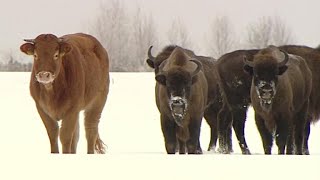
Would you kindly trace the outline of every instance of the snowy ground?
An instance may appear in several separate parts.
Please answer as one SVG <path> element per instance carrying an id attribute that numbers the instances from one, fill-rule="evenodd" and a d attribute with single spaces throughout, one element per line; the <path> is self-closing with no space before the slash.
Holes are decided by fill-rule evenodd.
<path id="1" fill-rule="evenodd" d="M 256 129 L 252 115 L 252 108 L 248 112 L 248 117 L 246 125 L 246 135 L 248 146 L 254 155 L 248 156 L 242 156 L 236 139 L 233 135 L 233 145 L 235 153 L 231 155 L 223 155 L 205 152 L 204 155 L 187 156 L 172 156 L 166 155 L 160 126 L 159 115 L 154 99 L 154 73 L 111 73 L 110 91 L 107 104 L 103 113 L 99 128 L 101 137 L 108 146 L 106 155 L 86 155 L 86 144 L 83 126 L 81 126 L 80 138 L 77 155 L 50 155 L 49 143 L 45 129 L 37 113 L 29 92 L 29 85 L 30 73 L 4 73 L 0 74 L 0 107 L 1 111 L 0 138 L 0 179 L 93 179 L 97 178 L 104 179 L 185 179 L 260 179 L 287 179 L 320 180 L 319 166 L 320 158 L 320 127 L 319 123 L 312 126 L 309 144 L 311 156 L 264 156 L 260 138 Z M 209 141 L 209 128 L 204 120 L 201 135 L 201 143 L 203 150 L 207 148 Z M 274 145 L 273 154 L 277 152 Z"/>

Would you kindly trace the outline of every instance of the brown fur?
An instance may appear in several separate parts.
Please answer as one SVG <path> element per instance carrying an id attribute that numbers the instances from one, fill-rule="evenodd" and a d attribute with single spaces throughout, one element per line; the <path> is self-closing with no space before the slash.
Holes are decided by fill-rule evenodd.
<path id="1" fill-rule="evenodd" d="M 180 54 L 170 56 L 173 51 L 179 46 L 168 46 L 156 56 L 154 61 L 147 60 L 149 66 L 155 69 L 155 74 L 158 74 L 160 64 L 164 61 L 172 57 L 179 57 L 178 61 L 171 62 L 170 65 L 174 65 L 178 67 L 177 64 L 184 65 L 186 61 L 185 62 L 185 57 L 190 57 L 188 58 L 199 60 L 202 64 L 203 68 L 202 70 L 205 76 L 207 83 L 208 89 L 207 98 L 207 102 L 205 107 L 204 116 L 206 120 L 210 126 L 211 130 L 211 137 L 209 145 L 208 150 L 214 150 L 216 145 L 217 137 L 217 114 L 221 106 L 221 100 L 218 87 L 216 73 L 215 75 L 216 67 L 216 60 L 210 57 L 200 56 L 195 55 L 192 51 L 185 49 L 178 48 Z M 201 147 L 199 145 L 198 150 L 201 150 Z M 178 133 L 179 135 L 181 131 L 181 127 Z M 183 65 L 181 69 L 185 69 Z M 182 134 L 185 135 L 190 132 Z M 193 78 L 197 79 L 197 76 Z M 158 89 L 158 83 L 156 89 Z M 156 100 L 159 101 L 158 97 Z M 189 63 L 192 65 L 194 63 Z M 156 103 L 159 104 L 159 102 Z"/>
<path id="2" fill-rule="evenodd" d="M 306 121 L 308 111 L 309 99 L 312 85 L 311 78 L 311 72 L 305 60 L 298 56 L 293 55 L 289 56 L 289 62 L 285 65 L 289 67 L 284 73 L 278 74 L 281 68 L 276 65 L 283 60 L 279 58 L 281 54 L 277 47 L 271 46 L 256 54 L 253 59 L 254 65 L 252 73 L 254 77 L 252 81 L 251 94 L 252 105 L 255 111 L 258 128 L 262 138 L 266 155 L 271 153 L 272 140 L 271 142 L 270 139 L 275 131 L 277 135 L 276 139 L 280 154 L 284 153 L 285 145 L 287 148 L 287 153 L 292 153 L 291 143 L 294 142 L 295 146 L 297 149 L 297 154 L 302 154 L 302 148 L 304 132 L 304 125 Z M 271 105 L 271 111 L 267 111 L 262 108 L 260 103 L 260 99 L 257 94 L 255 81 L 269 79 L 274 80 L 276 84 L 276 92 Z"/>
<path id="3" fill-rule="evenodd" d="M 244 131 L 246 116 L 246 112 L 251 102 L 250 98 L 251 76 L 244 72 L 243 67 L 243 57 L 246 56 L 250 60 L 252 59 L 254 54 L 255 54 L 259 51 L 255 49 L 252 50 L 239 50 L 232 52 L 226 54 L 220 57 L 217 61 L 217 81 L 219 85 L 219 90 L 221 94 L 223 104 L 218 113 L 219 128 L 219 147 L 223 153 L 231 153 L 232 151 L 231 129 L 233 125 L 233 127 L 237 137 L 243 154 L 250 154 L 245 138 Z"/>
<path id="4" fill-rule="evenodd" d="M 96 38 L 86 34 L 79 33 L 66 35 L 59 38 L 51 34 L 44 34 L 40 35 L 31 43 L 26 43 L 20 46 L 21 51 L 29 55 L 33 55 L 37 52 L 37 57 L 34 61 L 30 82 L 30 93 L 34 100 L 40 116 L 47 130 L 50 141 L 52 153 L 59 153 L 58 142 L 58 136 L 59 132 L 58 121 L 62 120 L 60 131 L 60 137 L 63 153 L 76 153 L 76 149 L 79 136 L 79 112 L 84 109 L 86 137 L 88 144 L 88 153 L 94 153 L 94 149 L 99 153 L 104 153 L 104 146 L 99 136 L 98 129 L 99 120 L 106 101 L 109 89 L 109 62 L 108 55 L 106 51 Z M 46 84 L 39 83 L 35 77 L 41 71 L 52 72 L 55 76 L 54 82 Z M 51 58 L 57 50 L 59 53 L 59 59 L 55 60 Z"/>

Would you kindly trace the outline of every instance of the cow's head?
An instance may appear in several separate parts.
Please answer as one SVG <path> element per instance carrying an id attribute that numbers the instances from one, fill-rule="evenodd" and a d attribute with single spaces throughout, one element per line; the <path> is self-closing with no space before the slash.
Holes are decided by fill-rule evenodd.
<path id="1" fill-rule="evenodd" d="M 159 67 L 162 62 L 168 58 L 177 46 L 173 45 L 168 45 L 170 46 L 166 46 L 156 57 L 153 56 L 151 51 L 153 46 L 150 46 L 148 50 L 148 57 L 146 61 L 149 67 L 153 68 L 156 75 L 159 71 Z"/>
<path id="2" fill-rule="evenodd" d="M 72 48 L 71 45 L 66 42 L 62 39 L 55 36 L 51 34 L 43 34 L 34 39 L 25 39 L 26 43 L 25 43 L 20 46 L 20 50 L 26 54 L 34 57 L 33 67 L 33 71 L 35 75 L 36 80 L 40 83 L 46 85 L 53 83 L 55 79 L 58 75 L 61 69 L 63 56 L 71 51 Z"/>
<path id="3" fill-rule="evenodd" d="M 191 87 L 197 80 L 196 76 L 200 71 L 202 69 L 202 65 L 199 61 L 195 60 L 190 60 L 190 63 L 195 63 L 196 67 L 195 70 L 191 71 L 191 72 L 185 69 L 184 66 L 179 66 L 174 68 L 170 68 L 168 71 L 164 71 L 163 68 L 167 61 L 163 61 L 159 68 L 159 72 L 155 78 L 157 82 L 166 87 L 168 96 L 168 100 L 169 104 L 168 105 L 171 111 L 171 114 L 178 126 L 182 126 L 183 121 L 182 121 L 187 111 L 190 101 Z"/>
<path id="4" fill-rule="evenodd" d="M 248 61 L 244 56 L 244 70 L 248 73 L 253 76 L 253 83 L 260 102 L 261 107 L 266 111 L 270 111 L 272 106 L 273 99 L 276 93 L 276 89 L 278 82 L 278 76 L 282 75 L 286 71 L 288 67 L 286 64 L 288 62 L 289 58 L 288 54 L 284 51 L 282 51 L 277 48 L 273 46 L 261 51 L 256 55 L 254 57 L 253 61 Z M 281 55 L 281 51 L 285 55 L 283 56 Z M 281 59 L 280 63 L 278 59 Z"/>

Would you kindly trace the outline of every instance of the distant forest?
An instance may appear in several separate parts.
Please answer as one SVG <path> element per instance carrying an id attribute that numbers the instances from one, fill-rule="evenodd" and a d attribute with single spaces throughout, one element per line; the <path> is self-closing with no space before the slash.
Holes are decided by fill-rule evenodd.
<path id="1" fill-rule="evenodd" d="M 17 61 L 11 60 L 10 61 L 6 63 L 0 62 L 0 71 L 5 72 L 27 72 L 31 71 L 32 67 L 32 63 L 21 63 Z"/>
<path id="2" fill-rule="evenodd" d="M 111 72 L 136 72 L 153 71 L 146 63 L 147 53 L 149 46 L 154 45 L 153 55 L 157 55 L 156 51 L 162 49 L 165 45 L 174 44 L 192 50 L 197 54 L 195 42 L 191 40 L 191 31 L 187 28 L 186 23 L 178 17 L 172 19 L 171 25 L 161 32 L 156 20 L 153 15 L 145 12 L 141 7 L 137 7 L 134 11 L 129 11 L 127 7 L 118 0 L 109 0 L 101 4 L 97 15 L 92 23 L 88 25 L 88 33 L 94 35 L 103 45 L 107 50 L 109 55 Z M 211 24 L 204 34 L 202 39 L 196 40 L 204 43 L 202 48 L 208 53 L 202 55 L 213 57 L 217 59 L 222 55 L 229 52 L 240 49 L 257 48 L 262 48 L 272 44 L 278 46 L 288 44 L 292 44 L 295 40 L 290 28 L 280 16 L 263 16 L 248 24 L 245 31 L 241 34 L 237 34 L 232 21 L 226 16 L 215 16 L 207 23 Z M 16 58 L 13 51 L 0 60 L 0 71 L 30 71 L 32 67 L 32 63 L 21 63 L 22 57 Z"/>

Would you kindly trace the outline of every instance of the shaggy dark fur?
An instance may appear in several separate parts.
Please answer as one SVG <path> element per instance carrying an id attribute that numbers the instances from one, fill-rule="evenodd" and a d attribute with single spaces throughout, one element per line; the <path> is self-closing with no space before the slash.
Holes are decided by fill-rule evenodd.
<path id="1" fill-rule="evenodd" d="M 281 57 L 282 54 L 276 46 L 270 46 L 267 48 L 263 49 L 256 54 L 253 59 L 253 63 L 245 64 L 244 68 L 252 77 L 251 95 L 252 105 L 255 111 L 255 118 L 258 129 L 262 138 L 265 154 L 271 154 L 273 138 L 273 134 L 275 131 L 276 142 L 278 146 L 278 154 L 284 154 L 286 147 L 286 154 L 294 154 L 303 154 L 303 144 L 304 128 L 308 113 L 309 99 L 312 85 L 311 72 L 306 62 L 303 58 L 294 55 Z"/>

